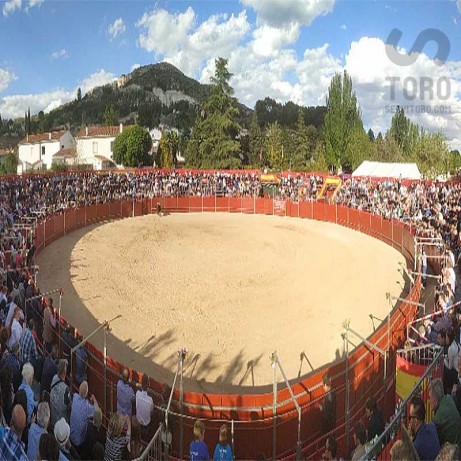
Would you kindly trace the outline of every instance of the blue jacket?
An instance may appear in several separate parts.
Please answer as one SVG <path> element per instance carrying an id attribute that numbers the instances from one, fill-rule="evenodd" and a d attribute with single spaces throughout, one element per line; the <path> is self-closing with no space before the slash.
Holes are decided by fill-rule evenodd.
<path id="1" fill-rule="evenodd" d="M 190 447 L 190 461 L 208 461 L 209 459 L 209 455 L 207 446 L 204 441 L 198 440 L 191 442 Z"/>
<path id="2" fill-rule="evenodd" d="M 216 446 L 213 460 L 216 461 L 233 461 L 232 450 L 229 444 L 223 445 L 222 446 L 219 442 Z"/>
<path id="3" fill-rule="evenodd" d="M 434 461 L 440 450 L 440 445 L 436 425 L 432 422 L 427 424 L 423 423 L 416 435 L 413 442 L 416 450 L 419 456 L 420 460 L 425 461 Z"/>

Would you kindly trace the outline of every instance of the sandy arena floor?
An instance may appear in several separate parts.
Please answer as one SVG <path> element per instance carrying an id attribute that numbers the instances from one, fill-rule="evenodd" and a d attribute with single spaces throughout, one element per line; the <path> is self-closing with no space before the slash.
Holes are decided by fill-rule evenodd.
<path id="1" fill-rule="evenodd" d="M 307 361 L 299 358 L 303 351 L 314 368 L 340 357 L 344 346 L 341 337 L 343 320 L 350 319 L 352 328 L 366 337 L 373 331 L 369 313 L 384 319 L 389 307 L 384 293 L 400 294 L 405 283 L 397 265 L 405 259 L 396 251 L 375 239 L 336 225 L 307 220 L 253 215 L 204 213 L 200 214 L 173 214 L 162 218 L 154 215 L 97 225 L 77 231 L 60 239 L 40 254 L 38 283 L 43 291 L 64 287 L 63 315 L 86 335 L 102 321 L 121 314 L 122 318 L 114 322 L 108 343 L 108 354 L 124 363 L 170 384 L 177 365 L 177 351 L 184 346 L 188 351 L 185 367 L 186 389 L 199 391 L 236 391 L 235 386 L 251 386 L 259 390 L 271 384 L 273 377 L 269 358 L 273 350 L 277 351 L 286 373 L 290 379 L 311 371 Z M 101 346 L 103 337 L 100 333 L 94 342 Z"/>

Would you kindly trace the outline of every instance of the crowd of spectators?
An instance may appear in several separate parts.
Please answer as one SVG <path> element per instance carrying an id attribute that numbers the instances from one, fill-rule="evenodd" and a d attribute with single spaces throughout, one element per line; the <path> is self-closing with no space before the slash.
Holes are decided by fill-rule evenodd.
<path id="1" fill-rule="evenodd" d="M 60 459 L 119 459 L 139 456 L 144 443 L 152 436 L 155 425 L 163 416 L 156 414 L 153 400 L 147 391 L 149 379 L 144 375 L 139 389 L 129 381 L 128 370 L 124 371 L 117 386 L 117 411 L 111 417 L 105 431 L 101 411 L 89 387 L 86 370 L 87 358 L 84 348 L 77 349 L 76 389 L 69 388 L 68 371 L 69 350 L 79 341 L 63 328 L 64 351 L 55 347 L 58 321 L 52 298 L 42 296 L 34 280 L 35 245 L 32 230 L 18 223 L 31 223 L 52 213 L 75 207 L 124 199 L 154 198 L 161 196 L 200 196 L 261 197 L 266 191 L 258 173 L 252 172 L 177 172 L 151 171 L 146 172 L 75 173 L 11 178 L 0 182 L 0 264 L 4 269 L 0 295 L 0 400 L 1 404 L 0 459 L 55 459 L 57 454 Z M 428 259 L 436 255 L 443 269 L 435 290 L 435 303 L 438 314 L 417 325 L 416 344 L 438 342 L 446 351 L 445 369 L 441 395 L 437 386 L 431 395 L 436 412 L 434 422 L 441 447 L 446 442 L 461 443 L 461 434 L 456 433 L 456 439 L 441 436 L 437 415 L 445 405 L 447 395 L 461 413 L 460 342 L 461 334 L 459 326 L 461 318 L 456 301 L 456 266 L 461 266 L 461 186 L 456 183 L 405 183 L 401 181 L 373 181 L 366 179 L 343 178 L 343 184 L 331 200 L 338 204 L 409 222 L 416 227 L 418 236 L 433 238 L 437 245 L 432 249 L 421 247 L 420 259 L 424 282 L 428 275 Z M 273 186 L 274 196 L 294 201 L 315 200 L 324 180 L 321 176 L 292 174 L 281 178 Z M 335 424 L 336 404 L 330 378 L 325 376 L 325 416 L 321 431 L 326 434 Z M 370 427 L 382 426 L 382 415 L 371 400 L 369 421 L 377 420 L 366 428 L 358 425 L 354 432 L 357 448 L 363 447 L 369 438 Z M 194 427 L 195 440 L 190 447 L 190 459 L 202 459 L 209 454 L 204 441 L 204 425 L 199 420 Z M 231 453 L 227 438 L 227 427 L 223 426 L 215 452 L 219 459 L 230 459 Z M 420 402 L 414 402 L 415 418 L 410 434 L 417 438 L 422 412 Z M 335 442 L 329 439 L 329 453 L 335 452 Z"/>

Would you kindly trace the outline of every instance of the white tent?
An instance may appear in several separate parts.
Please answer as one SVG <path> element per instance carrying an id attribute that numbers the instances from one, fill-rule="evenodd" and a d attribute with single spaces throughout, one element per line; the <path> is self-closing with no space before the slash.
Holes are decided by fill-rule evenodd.
<path id="1" fill-rule="evenodd" d="M 364 161 L 352 174 L 352 176 L 365 177 L 390 178 L 397 178 L 419 180 L 421 179 L 421 174 L 416 164 L 417 163 L 389 163 L 370 161 Z"/>

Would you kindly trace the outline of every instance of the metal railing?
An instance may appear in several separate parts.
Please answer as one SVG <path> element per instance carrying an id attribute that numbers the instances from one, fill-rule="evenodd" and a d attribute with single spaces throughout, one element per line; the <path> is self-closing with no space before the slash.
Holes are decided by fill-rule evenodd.
<path id="1" fill-rule="evenodd" d="M 360 461 L 377 460 L 386 449 L 391 441 L 392 441 L 398 436 L 402 423 L 404 423 L 407 413 L 407 408 L 412 397 L 416 395 L 424 395 L 428 389 L 430 381 L 435 374 L 441 373 L 441 369 L 443 364 L 443 349 L 437 345 L 428 345 L 418 347 L 398 350 L 397 355 L 412 363 L 420 365 L 427 365 L 427 369 L 411 390 L 407 397 L 399 404 L 393 417 L 382 434 L 378 438 L 373 441 L 372 445 L 367 447 L 367 451 Z"/>
<path id="2" fill-rule="evenodd" d="M 147 461 L 145 460 L 154 461 L 160 461 L 164 459 L 162 451 L 162 434 L 164 428 L 162 422 L 150 441 L 140 456 L 133 461 Z"/>

